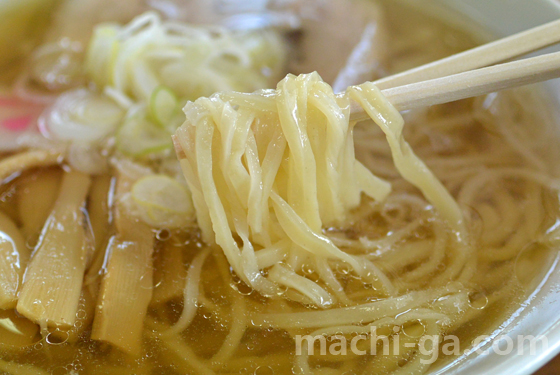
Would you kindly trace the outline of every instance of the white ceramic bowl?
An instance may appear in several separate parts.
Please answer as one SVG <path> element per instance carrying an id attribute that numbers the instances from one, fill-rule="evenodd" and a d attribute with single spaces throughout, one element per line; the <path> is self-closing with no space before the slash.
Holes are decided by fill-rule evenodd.
<path id="1" fill-rule="evenodd" d="M 444 367 L 435 371 L 435 374 L 457 375 L 490 374 L 524 375 L 532 374 L 560 352 L 560 274 L 559 255 L 552 255 L 549 272 L 542 275 L 541 282 L 519 310 L 514 313 L 511 318 L 502 324 L 503 332 L 514 342 L 514 347 L 508 355 L 497 354 L 504 348 L 500 345 L 497 351 L 493 350 L 491 340 L 479 346 L 479 352 L 489 349 L 489 353 L 479 354 L 473 350 Z M 428 6 L 436 6 L 443 17 L 450 16 L 444 12 L 458 12 L 464 17 L 457 21 L 461 23 L 468 22 L 477 25 L 474 29 L 481 33 L 481 36 L 503 37 L 560 18 L 560 1 L 556 0 L 409 0 L 411 4 L 424 8 Z M 523 347 L 524 355 L 519 355 L 518 338 L 521 335 L 526 337 L 544 335 L 548 342 L 546 347 L 538 345 L 534 353 L 530 355 L 529 342 L 525 341 Z M 560 80 L 554 80 L 542 85 L 549 92 L 547 96 L 553 107 L 560 108 Z M 560 50 L 560 45 L 547 50 Z M 560 115 L 558 119 L 560 126 Z"/>

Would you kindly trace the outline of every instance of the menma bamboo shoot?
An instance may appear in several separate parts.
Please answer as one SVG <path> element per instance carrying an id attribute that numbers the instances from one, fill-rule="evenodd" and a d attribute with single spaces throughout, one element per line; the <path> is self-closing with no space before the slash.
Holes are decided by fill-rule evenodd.
<path id="1" fill-rule="evenodd" d="M 154 293 L 152 303 L 165 303 L 175 298 L 179 298 L 183 296 L 185 284 L 187 276 L 187 272 L 183 258 L 183 254 L 185 247 L 180 243 L 179 239 L 172 237 L 164 243 L 163 247 L 155 257 L 154 265 L 156 282 L 157 287 L 154 289 Z"/>
<path id="2" fill-rule="evenodd" d="M 108 252 L 110 256 L 107 266 L 107 270 L 101 285 L 91 338 L 95 340 L 105 341 L 125 352 L 134 355 L 140 355 L 144 320 L 152 295 L 153 283 L 152 256 L 154 243 L 153 234 L 149 227 L 142 224 L 134 238 L 124 238 L 117 236 L 110 241 Z"/>
<path id="3" fill-rule="evenodd" d="M 58 195 L 62 174 L 60 170 L 47 169 L 47 170 L 32 174 L 23 178 L 18 185 L 17 202 L 19 217 L 22 224 L 22 232 L 28 242 L 36 243 L 42 229 L 51 212 Z"/>
<path id="4" fill-rule="evenodd" d="M 144 322 L 153 291 L 153 263 L 154 235 L 151 228 L 127 214 L 122 199 L 130 190 L 132 184 L 143 172 L 134 173 L 138 168 L 129 164 L 127 168 L 119 168 L 118 181 L 116 189 L 115 220 L 116 234 L 109 242 L 106 254 L 107 264 L 98 297 L 98 302 L 94 319 L 91 338 L 109 343 L 126 353 L 137 356 L 141 353 L 142 337 Z"/>
<path id="5" fill-rule="evenodd" d="M 107 175 L 94 177 L 91 186 L 87 204 L 90 223 L 93 234 L 94 252 L 87 263 L 87 269 L 84 281 L 84 285 L 89 291 L 90 295 L 96 302 L 100 286 L 103 268 L 106 258 L 107 243 L 109 239 L 112 221 L 112 214 L 111 212 L 113 203 L 114 183 L 115 179 Z"/>
<path id="6" fill-rule="evenodd" d="M 17 306 L 17 311 L 22 315 L 35 322 L 53 327 L 68 328 L 74 326 L 81 292 L 86 262 L 87 247 L 90 244 L 86 241 L 85 228 L 84 206 L 90 183 L 90 176 L 77 172 L 66 172 L 63 177 L 59 194 L 52 211 L 43 228 L 41 236 L 24 277 L 24 281 Z"/>

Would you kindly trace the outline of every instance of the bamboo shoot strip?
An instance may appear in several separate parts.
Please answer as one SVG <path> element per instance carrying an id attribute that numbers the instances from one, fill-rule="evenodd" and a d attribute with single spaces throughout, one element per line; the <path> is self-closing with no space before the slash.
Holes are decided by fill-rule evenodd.
<path id="1" fill-rule="evenodd" d="M 22 225 L 22 231 L 27 241 L 35 244 L 42 228 L 50 213 L 58 195 L 62 173 L 59 169 L 38 172 L 39 173 L 24 178 L 18 188 L 17 202 L 19 215 Z"/>
<path id="2" fill-rule="evenodd" d="M 69 328 L 74 325 L 80 297 L 86 262 L 87 243 L 85 236 L 83 207 L 90 183 L 90 176 L 77 172 L 66 172 L 63 177 L 60 192 L 52 212 L 44 226 L 39 243 L 36 248 L 24 277 L 24 282 L 17 306 L 17 311 L 34 322 L 62 328 Z"/>
<path id="3" fill-rule="evenodd" d="M 6 309 L 15 308 L 17 301 L 17 293 L 21 283 L 24 271 L 28 261 L 30 253 L 26 246 L 23 237 L 16 226 L 9 217 L 0 212 L 0 309 Z"/>
<path id="4" fill-rule="evenodd" d="M 52 330 L 51 334 L 53 337 L 61 342 L 76 343 L 84 332 L 91 327 L 94 315 L 96 305 L 96 301 L 89 291 L 89 289 L 84 287 L 81 292 L 77 315 L 76 316 L 76 324 L 68 330 L 64 330 L 56 329 Z"/>
<path id="5" fill-rule="evenodd" d="M 5 180 L 11 179 L 14 175 L 18 175 L 27 170 L 34 168 L 58 165 L 61 161 L 61 156 L 59 153 L 55 153 L 43 150 L 34 150 L 20 153 L 16 155 L 3 159 L 0 163 L 0 183 L 4 183 Z"/>
<path id="6" fill-rule="evenodd" d="M 93 180 L 88 199 L 88 212 L 92 229 L 94 234 L 95 250 L 93 257 L 87 266 L 87 271 L 84 280 L 84 286 L 88 288 L 91 296 L 96 302 L 104 270 L 103 268 L 107 259 L 107 254 L 108 242 L 111 236 L 110 232 L 114 230 L 112 213 L 114 202 L 116 179 L 108 176 L 99 176 Z"/>
<path id="7" fill-rule="evenodd" d="M 108 252 L 110 256 L 106 273 L 102 281 L 96 310 L 91 338 L 107 342 L 129 354 L 137 356 L 141 353 L 142 332 L 144 327 L 144 321 L 149 303 L 152 297 L 153 280 L 152 269 L 153 235 L 149 227 L 139 224 L 136 238 L 132 240 L 127 240 L 117 236 L 110 242 Z"/>
<path id="8" fill-rule="evenodd" d="M 164 303 L 175 298 L 182 297 L 186 279 L 187 273 L 183 258 L 183 254 L 185 247 L 181 244 L 177 238 L 171 238 L 165 242 L 163 247 L 157 255 L 155 262 L 156 282 L 157 287 L 154 290 L 152 303 Z"/>
<path id="9" fill-rule="evenodd" d="M 127 215 L 122 199 L 130 190 L 133 182 L 144 174 L 142 170 L 138 170 L 133 164 L 119 168 L 116 193 L 115 222 L 117 231 L 117 235 L 113 237 L 109 243 L 106 255 L 107 259 L 106 272 L 101 284 L 91 337 L 92 339 L 108 342 L 126 353 L 137 356 L 141 353 L 142 335 L 146 313 L 153 294 L 153 260 L 154 236 L 151 228 Z M 139 173 L 126 173 L 131 171 Z"/>
<path id="10" fill-rule="evenodd" d="M 93 235 L 95 252 L 88 263 L 88 270 L 91 262 L 94 258 L 97 259 L 100 254 L 99 253 L 105 251 L 102 247 L 106 243 L 111 221 L 110 208 L 110 201 L 112 182 L 112 177 L 108 175 L 104 175 L 93 178 L 87 204 L 89 219 Z"/>

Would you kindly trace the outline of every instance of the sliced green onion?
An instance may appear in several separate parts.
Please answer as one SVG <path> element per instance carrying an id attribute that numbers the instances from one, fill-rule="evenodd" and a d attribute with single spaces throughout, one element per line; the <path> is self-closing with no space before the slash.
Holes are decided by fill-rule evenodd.
<path id="1" fill-rule="evenodd" d="M 59 140 L 70 141 L 96 142 L 111 134 L 122 120 L 124 116 L 124 111 L 112 100 L 104 95 L 98 94 L 87 89 L 77 89 L 65 93 L 60 96 L 49 110 L 43 117 L 48 132 L 55 138 Z"/>
<path id="2" fill-rule="evenodd" d="M 136 97 L 145 101 L 149 101 L 152 94 L 156 90 L 159 85 L 159 80 L 146 61 L 139 59 L 128 65 L 132 79 L 131 93 Z"/>
<path id="3" fill-rule="evenodd" d="M 160 175 L 150 175 L 142 178 L 135 183 L 131 191 L 132 200 L 134 204 L 135 211 L 145 223 L 154 227 L 172 229 L 186 226 L 194 218 L 194 210 L 189 192 L 186 186 L 182 185 L 176 180 L 168 176 L 159 174 Z"/>
<path id="4" fill-rule="evenodd" d="M 119 50 L 119 44 L 117 36 L 118 30 L 116 26 L 103 24 L 96 27 L 88 47 L 85 60 L 85 70 L 93 81 L 98 85 L 102 87 L 111 83 L 111 70 Z"/>
<path id="5" fill-rule="evenodd" d="M 153 13 L 146 13 L 139 16 L 125 27 L 108 24 L 98 26 L 89 45 L 86 61 L 86 74 L 98 84 L 110 86 L 138 102 L 150 103 L 155 90 L 163 85 L 178 96 L 194 100 L 201 96 L 208 96 L 215 92 L 228 90 L 248 92 L 274 86 L 282 74 L 287 56 L 285 41 L 276 31 L 238 33 L 226 31 L 215 33 L 208 29 L 186 24 L 178 28 L 167 21 L 162 21 Z M 159 124 L 167 121 L 171 107 L 166 104 L 160 118 L 159 100 L 172 102 L 171 96 L 159 98 L 162 93 L 158 92 L 156 102 L 158 119 L 153 120 Z"/>
<path id="6" fill-rule="evenodd" d="M 179 102 L 175 94 L 169 89 L 164 86 L 160 86 L 151 94 L 150 107 L 150 114 L 156 124 L 165 129 L 170 129 L 173 121 L 178 112 Z"/>
<path id="7" fill-rule="evenodd" d="M 124 154 L 133 157 L 144 157 L 154 153 L 161 152 L 172 148 L 172 141 L 171 136 L 166 130 L 162 129 L 147 119 L 143 113 L 138 113 L 126 121 L 117 132 L 117 149 Z"/>

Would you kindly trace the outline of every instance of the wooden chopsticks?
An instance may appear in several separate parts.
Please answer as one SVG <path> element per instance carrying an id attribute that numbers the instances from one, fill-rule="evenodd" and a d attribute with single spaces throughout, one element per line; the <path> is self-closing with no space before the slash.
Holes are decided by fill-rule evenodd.
<path id="1" fill-rule="evenodd" d="M 376 86 L 381 89 L 386 89 L 451 75 L 496 64 L 525 55 L 560 42 L 560 19 L 551 22 L 466 51 L 457 54 L 416 68 L 375 81 Z"/>
<path id="2" fill-rule="evenodd" d="M 560 20 L 552 22 L 488 44 L 379 80 L 374 83 L 399 111 L 445 103 L 480 95 L 560 77 L 560 52 L 540 56 L 491 66 L 490 65 L 520 56 L 560 42 Z M 351 118 L 354 122 L 369 118 L 357 103 L 352 103 Z"/>
<path id="3" fill-rule="evenodd" d="M 381 91 L 393 105 L 400 111 L 450 102 L 471 97 L 482 95 L 506 89 L 544 81 L 560 77 L 560 51 L 540 56 L 478 69 L 445 77 L 425 81 L 383 90 Z M 369 118 L 358 104 L 352 102 L 351 121 L 360 121 Z"/>

